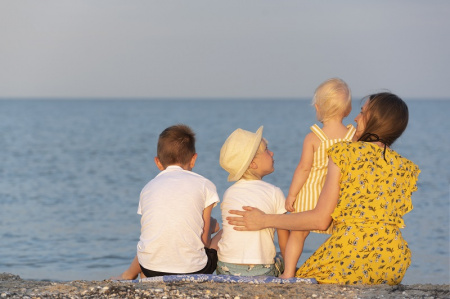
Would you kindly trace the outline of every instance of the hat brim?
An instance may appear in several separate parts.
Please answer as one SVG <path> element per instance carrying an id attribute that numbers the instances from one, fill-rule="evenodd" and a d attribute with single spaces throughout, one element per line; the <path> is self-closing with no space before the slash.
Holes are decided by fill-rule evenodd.
<path id="1" fill-rule="evenodd" d="M 256 131 L 252 146 L 252 150 L 248 151 L 248 155 L 246 158 L 246 163 L 242 166 L 240 170 L 234 174 L 230 174 L 228 177 L 228 181 L 235 181 L 239 180 L 248 168 L 252 161 L 262 140 L 263 126 L 260 126 L 258 130 Z"/>

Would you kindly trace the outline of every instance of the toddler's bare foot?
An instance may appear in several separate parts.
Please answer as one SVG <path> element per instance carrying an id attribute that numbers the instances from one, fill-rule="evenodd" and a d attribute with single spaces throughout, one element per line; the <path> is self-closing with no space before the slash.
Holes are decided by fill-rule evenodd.
<path id="1" fill-rule="evenodd" d="M 287 279 L 292 278 L 294 277 L 285 273 L 283 273 L 283 274 L 279 276 L 279 278 L 283 279 Z"/>

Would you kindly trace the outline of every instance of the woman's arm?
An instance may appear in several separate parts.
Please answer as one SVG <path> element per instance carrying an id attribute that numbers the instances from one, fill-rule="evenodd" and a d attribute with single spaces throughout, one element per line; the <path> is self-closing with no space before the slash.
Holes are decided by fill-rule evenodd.
<path id="1" fill-rule="evenodd" d="M 289 230 L 287 230 L 277 229 L 278 242 L 279 246 L 283 259 L 285 259 L 285 252 L 286 246 L 289 236 L 290 233 Z"/>
<path id="2" fill-rule="evenodd" d="M 235 226 L 234 229 L 239 231 L 258 230 L 271 227 L 279 229 L 296 230 L 326 230 L 329 226 L 332 220 L 331 215 L 337 205 L 339 194 L 340 170 L 338 166 L 329 158 L 328 171 L 324 185 L 315 209 L 305 212 L 290 214 L 265 214 L 258 209 L 251 207 L 243 207 L 244 211 L 231 210 L 230 213 L 242 216 L 243 217 L 230 216 L 226 218 L 231 225 Z"/>

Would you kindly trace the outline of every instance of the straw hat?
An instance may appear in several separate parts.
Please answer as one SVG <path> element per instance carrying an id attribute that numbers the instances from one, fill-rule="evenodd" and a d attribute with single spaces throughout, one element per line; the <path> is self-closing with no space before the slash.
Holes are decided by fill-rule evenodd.
<path id="1" fill-rule="evenodd" d="M 254 133 L 239 128 L 232 133 L 227 139 L 223 145 L 220 152 L 220 164 L 222 168 L 229 172 L 228 181 L 235 181 L 239 180 L 248 168 L 256 153 L 262 139 L 263 126 L 262 126 Z"/>

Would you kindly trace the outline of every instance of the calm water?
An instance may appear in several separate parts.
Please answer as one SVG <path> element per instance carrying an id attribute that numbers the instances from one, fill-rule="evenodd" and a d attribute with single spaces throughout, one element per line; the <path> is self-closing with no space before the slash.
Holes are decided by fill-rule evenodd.
<path id="1" fill-rule="evenodd" d="M 195 171 L 211 179 L 216 184 L 220 196 L 229 185 L 225 173 L 218 164 L 219 150 L 226 137 L 238 127 L 254 131 L 261 125 L 265 126 L 264 135 L 275 154 L 275 172 L 265 178 L 287 193 L 293 172 L 298 162 L 303 138 L 312 124 L 316 123 L 315 114 L 308 101 L 282 100 L 222 101 L 74 101 L 9 101 L 0 101 L 0 243 L 0 271 L 17 274 L 26 279 L 72 280 L 76 279 L 101 280 L 120 273 L 129 263 L 134 256 L 139 235 L 139 217 L 136 213 L 140 190 L 158 171 L 153 162 L 158 134 L 165 128 L 176 123 L 186 123 L 196 130 L 198 158 Z M 408 102 L 410 109 L 410 126 L 393 148 L 420 166 L 419 189 L 413 196 L 414 210 L 405 217 L 407 227 L 402 231 L 413 252 L 413 261 L 402 283 L 449 283 L 450 142 L 449 138 L 450 124 L 448 116 L 450 101 L 415 101 Z M 301 263 L 323 242 L 324 236 L 312 233 L 306 243 Z M 360 102 L 354 102 L 353 111 L 345 123 L 352 123 L 360 108 Z M 217 207 L 212 214 L 220 219 L 220 212 Z"/>

